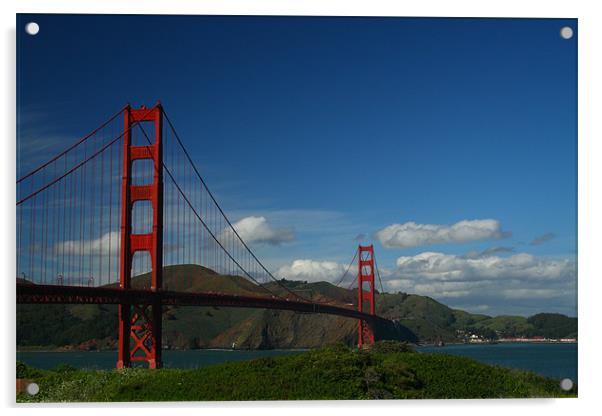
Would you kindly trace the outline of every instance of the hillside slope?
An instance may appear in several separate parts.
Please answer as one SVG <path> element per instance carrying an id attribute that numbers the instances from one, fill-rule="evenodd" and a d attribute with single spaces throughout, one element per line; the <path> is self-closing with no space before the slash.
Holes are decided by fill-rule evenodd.
<path id="1" fill-rule="evenodd" d="M 230 348 L 233 344 L 238 348 L 312 348 L 341 342 L 351 345 L 355 343 L 357 324 L 355 320 L 337 316 L 309 314 L 286 311 L 212 307 L 166 307 L 164 314 L 163 342 L 165 348 Z M 111 349 L 116 347 L 117 321 L 117 308 L 113 305 L 17 305 L 17 342 L 20 347 L 61 347 L 83 349 Z M 267 294 L 264 289 L 239 276 L 224 276 L 204 267 L 193 265 L 165 267 L 164 272 L 164 287 L 169 290 L 189 292 L 209 292 L 261 296 Z M 352 302 L 354 292 L 339 288 L 325 282 L 311 283 L 285 281 L 291 290 L 315 301 L 330 302 L 344 306 Z M 398 325 L 394 328 L 380 328 L 378 333 L 383 337 L 413 341 L 418 340 L 412 332 Z M 147 288 L 150 284 L 150 275 L 144 275 L 133 278 L 132 287 L 137 288 Z M 273 292 L 289 296 L 288 292 L 275 282 L 267 286 Z"/>
<path id="2" fill-rule="evenodd" d="M 234 344 L 239 348 L 312 348 L 339 342 L 352 346 L 356 341 L 358 324 L 355 320 L 336 316 L 305 314 L 287 311 L 208 307 L 166 307 L 164 315 L 164 348 L 229 348 Z M 396 322 L 394 328 L 377 328 L 377 337 L 415 342 L 458 341 L 458 331 L 468 329 L 492 334 L 532 336 L 536 335 L 577 336 L 577 319 L 555 314 L 540 314 L 530 318 L 518 317 L 490 317 L 452 309 L 429 297 L 402 293 L 390 294 L 377 294 L 377 313 Z M 61 347 L 85 349 L 112 349 L 116 347 L 117 321 L 117 307 L 112 305 L 17 305 L 17 344 L 21 347 Z M 189 292 L 210 292 L 260 296 L 266 293 L 264 289 L 239 276 L 224 276 L 199 265 L 167 266 L 164 270 L 164 287 L 169 290 Z M 356 291 L 339 288 L 327 282 L 283 281 L 281 283 L 304 297 L 323 302 L 331 302 L 348 307 L 355 304 Z M 150 287 L 150 275 L 133 278 L 133 287 L 138 288 Z M 267 286 L 271 291 L 284 295 L 288 293 L 273 281 Z"/>

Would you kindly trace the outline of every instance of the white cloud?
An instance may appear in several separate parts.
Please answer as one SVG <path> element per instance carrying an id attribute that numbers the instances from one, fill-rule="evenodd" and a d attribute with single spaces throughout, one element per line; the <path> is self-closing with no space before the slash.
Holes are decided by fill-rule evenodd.
<path id="1" fill-rule="evenodd" d="M 119 254 L 120 233 L 116 231 L 112 232 L 108 232 L 96 239 L 90 240 L 68 240 L 57 244 L 57 249 L 59 253 L 72 254 L 78 255 L 82 254 L 87 255 L 101 255 L 115 255 Z"/>
<path id="2" fill-rule="evenodd" d="M 480 252 L 478 257 L 470 258 L 463 255 L 453 255 L 435 252 L 425 252 L 412 256 L 402 256 L 397 259 L 395 268 L 379 268 L 384 290 L 393 293 L 398 291 L 432 297 L 446 304 L 461 305 L 456 307 L 476 313 L 530 315 L 540 312 L 559 312 L 574 316 L 576 312 L 576 263 L 572 259 L 539 257 L 526 253 L 518 253 L 504 258 L 494 254 L 507 251 L 493 249 Z M 347 269 L 348 264 L 342 264 L 332 261 L 319 261 L 308 259 L 298 259 L 281 267 L 275 272 L 275 276 L 295 280 L 338 282 Z M 346 287 L 356 276 L 356 265 L 352 265 L 342 287 Z"/>
<path id="3" fill-rule="evenodd" d="M 556 234 L 549 232 L 548 233 L 538 236 L 532 240 L 530 244 L 533 245 L 540 245 L 552 240 L 556 238 Z"/>
<path id="4" fill-rule="evenodd" d="M 576 312 L 576 293 L 577 273 L 575 260 L 568 258 L 552 258 L 536 256 L 526 253 L 518 253 L 508 256 L 496 255 L 510 251 L 494 249 L 481 250 L 478 256 L 470 258 L 463 255 L 454 255 L 436 252 L 425 252 L 412 256 L 398 257 L 394 268 L 379 267 L 380 273 L 385 291 L 393 293 L 397 291 L 431 297 L 445 304 L 450 304 L 467 311 L 492 315 L 505 314 L 518 314 L 527 316 L 540 312 L 558 312 L 574 316 Z M 275 272 L 275 276 L 295 280 L 338 282 L 346 270 L 348 265 L 332 261 L 319 261 L 308 259 L 298 259 L 281 267 Z M 341 287 L 345 287 L 352 281 L 356 279 L 357 265 L 352 265 Z"/>
<path id="5" fill-rule="evenodd" d="M 501 293 L 505 298 L 510 299 L 525 299 L 538 298 L 542 299 L 553 298 L 558 296 L 558 290 L 542 288 L 543 289 L 533 288 L 514 288 L 503 290 Z"/>
<path id="6" fill-rule="evenodd" d="M 250 216 L 237 221 L 232 225 L 241 238 L 247 243 L 263 243 L 273 245 L 278 245 L 282 243 L 289 242 L 294 239 L 294 231 L 290 228 L 276 228 L 269 224 L 265 217 Z M 228 229 L 220 236 L 223 242 L 232 231 Z"/>
<path id="7" fill-rule="evenodd" d="M 484 219 L 480 220 L 463 220 L 451 225 L 427 224 L 418 224 L 414 222 L 407 222 L 403 224 L 392 224 L 380 230 L 376 233 L 376 237 L 385 248 L 401 248 L 439 244 L 452 243 L 462 243 L 472 241 L 488 239 L 497 239 L 505 237 L 508 233 L 502 231 L 501 226 L 499 221 L 491 219 Z"/>
<path id="8" fill-rule="evenodd" d="M 481 251 L 470 251 L 462 256 L 462 257 L 466 258 L 470 258 L 474 259 L 479 258 L 490 256 L 494 254 L 501 253 L 509 253 L 514 251 L 514 247 L 490 247 L 486 249 Z"/>
<path id="9" fill-rule="evenodd" d="M 465 310 L 469 310 L 473 313 L 485 313 L 492 308 L 488 305 L 478 304 L 461 304 L 457 305 L 455 304 L 453 305 L 447 305 L 450 307 L 454 309 Z"/>
<path id="10" fill-rule="evenodd" d="M 429 296 L 446 302 L 452 298 L 456 304 L 468 304 L 484 306 L 497 305 L 496 310 L 506 310 L 520 304 L 521 310 L 543 304 L 547 301 L 550 306 L 539 306 L 540 311 L 548 311 L 560 302 L 565 311 L 569 310 L 576 291 L 576 264 L 573 260 L 538 257 L 523 252 L 507 257 L 500 257 L 492 254 L 474 258 L 435 252 L 424 252 L 416 255 L 399 257 L 396 262 L 397 268 L 391 275 L 383 278 L 385 288 L 389 291 L 399 291 Z"/>
<path id="11" fill-rule="evenodd" d="M 559 260 L 536 257 L 526 253 L 519 253 L 505 258 L 494 256 L 475 258 L 468 258 L 433 252 L 425 252 L 417 255 L 408 257 L 404 256 L 398 258 L 396 262 L 399 274 L 423 280 L 450 281 L 468 281 L 496 279 L 541 280 L 555 280 L 565 278 L 574 273 L 574 264 L 565 259 Z"/>
<path id="12" fill-rule="evenodd" d="M 290 265 L 286 265 L 279 268 L 276 273 L 276 277 L 283 277 L 290 280 L 303 280 L 316 282 L 317 281 L 325 281 L 337 283 L 346 271 L 348 266 L 330 261 L 317 261 L 306 259 L 299 259 L 293 261 Z M 349 281 L 356 273 L 355 269 L 351 269 L 345 279 Z"/>

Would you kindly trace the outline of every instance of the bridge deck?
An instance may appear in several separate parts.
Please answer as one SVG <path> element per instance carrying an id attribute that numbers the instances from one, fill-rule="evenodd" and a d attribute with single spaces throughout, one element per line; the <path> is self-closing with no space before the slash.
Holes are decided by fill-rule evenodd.
<path id="1" fill-rule="evenodd" d="M 319 313 L 336 315 L 369 321 L 387 321 L 386 319 L 347 308 L 321 303 L 314 303 L 278 298 L 257 297 L 215 293 L 193 293 L 169 291 L 158 291 L 96 287 L 89 287 L 25 284 L 17 283 L 17 303 L 22 304 L 128 304 L 151 304 L 159 302 L 165 305 L 194 306 L 212 306 L 257 308 L 295 311 L 309 313 Z"/>

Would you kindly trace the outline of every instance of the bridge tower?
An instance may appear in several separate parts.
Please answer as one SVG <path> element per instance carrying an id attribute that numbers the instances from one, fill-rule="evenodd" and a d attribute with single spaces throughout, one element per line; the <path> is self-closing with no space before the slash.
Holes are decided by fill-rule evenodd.
<path id="1" fill-rule="evenodd" d="M 163 236 L 163 180 L 162 109 L 159 103 L 150 109 L 143 107 L 135 109 L 128 105 L 124 112 L 122 197 L 121 210 L 120 288 L 126 290 L 131 288 L 132 262 L 135 252 L 148 252 L 150 256 L 151 272 L 150 291 L 160 291 L 162 286 Z M 119 339 L 117 368 L 130 367 L 133 361 L 145 361 L 150 369 L 162 367 L 161 349 L 162 317 L 162 306 L 160 300 L 152 303 L 142 304 L 130 302 L 119 305 Z M 134 234 L 132 227 L 133 206 L 138 201 L 149 201 L 153 211 L 152 231 L 145 234 Z M 154 171 L 152 183 L 143 185 L 133 185 L 132 180 L 132 167 L 135 160 L 149 159 L 153 161 Z M 152 125 L 153 129 L 148 133 L 153 144 L 138 146 L 132 145 L 132 134 L 136 127 L 135 122 L 145 126 Z"/>
<path id="2" fill-rule="evenodd" d="M 375 273 L 374 250 L 373 245 L 365 246 L 360 245 L 358 249 L 359 250 L 358 265 L 358 310 L 375 316 L 375 302 L 374 285 Z M 361 320 L 359 322 L 359 330 L 358 345 L 360 348 L 364 345 L 369 345 L 374 344 L 374 330 L 372 322 Z"/>

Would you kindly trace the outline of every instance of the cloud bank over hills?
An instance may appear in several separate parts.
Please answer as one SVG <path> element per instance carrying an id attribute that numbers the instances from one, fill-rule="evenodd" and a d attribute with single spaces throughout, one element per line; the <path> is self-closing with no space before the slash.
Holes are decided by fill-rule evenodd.
<path id="1" fill-rule="evenodd" d="M 463 220 L 451 225 L 431 224 L 420 224 L 413 222 L 408 222 L 401 224 L 392 224 L 376 232 L 375 237 L 385 248 L 403 248 L 434 245 L 438 244 L 461 243 L 473 241 L 504 238 L 512 235 L 508 232 L 502 231 L 500 221 L 492 219 L 482 219 L 480 220 Z"/>

